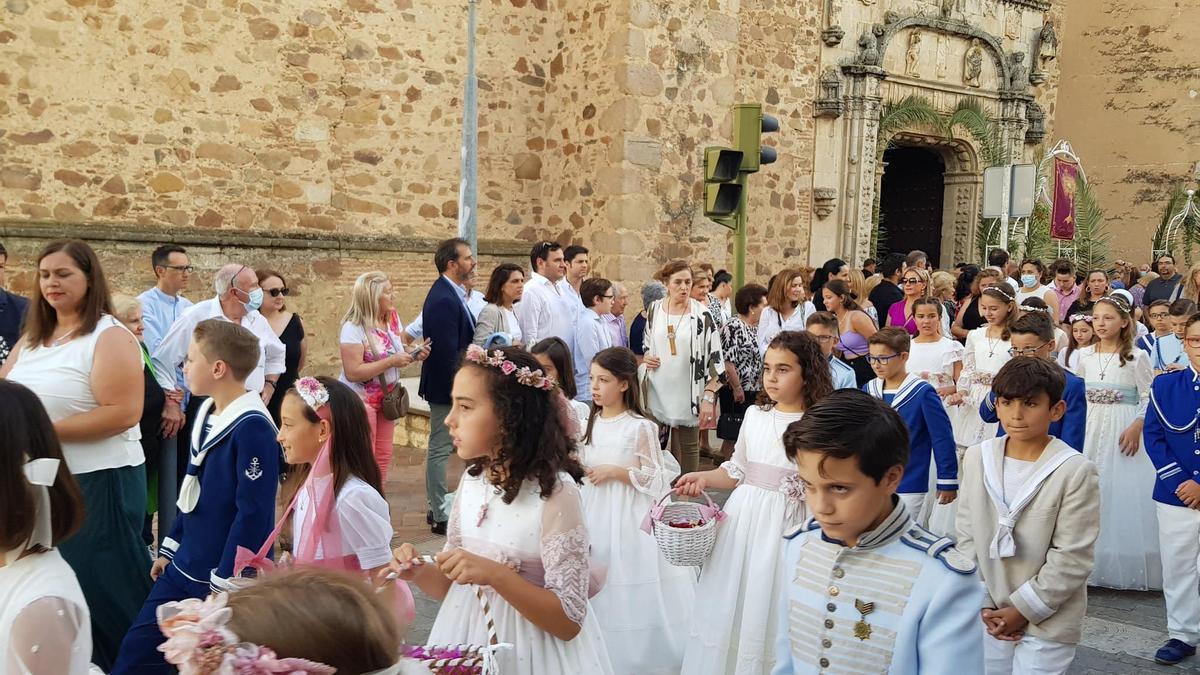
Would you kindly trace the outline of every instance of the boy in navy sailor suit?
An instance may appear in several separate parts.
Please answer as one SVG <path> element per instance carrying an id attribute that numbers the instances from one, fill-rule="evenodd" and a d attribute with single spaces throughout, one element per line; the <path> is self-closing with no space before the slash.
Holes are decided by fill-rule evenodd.
<path id="1" fill-rule="evenodd" d="M 1066 405 L 1066 412 L 1061 418 L 1051 423 L 1048 433 L 1079 452 L 1083 452 L 1087 411 L 1086 388 L 1084 380 L 1062 367 L 1066 383 L 1062 398 Z M 1055 344 L 1054 329 L 1047 316 L 1037 313 L 1027 313 L 1016 321 L 1010 329 L 1010 356 L 1034 356 L 1053 362 L 1051 354 Z M 985 423 L 999 423 L 996 407 L 996 394 L 992 390 L 980 404 L 979 413 Z M 997 437 L 1003 437 L 1006 433 L 1001 423 L 997 432 Z"/>
<path id="2" fill-rule="evenodd" d="M 959 675 L 983 672 L 982 630 L 977 627 L 985 592 L 972 562 L 956 550 L 951 539 L 934 535 L 912 521 L 904 504 L 895 494 L 909 459 L 908 434 L 898 413 L 883 402 L 858 390 L 836 390 L 805 412 L 804 418 L 791 424 L 782 437 L 786 454 L 797 466 L 812 518 L 785 534 L 784 568 L 788 582 L 781 596 L 773 675 L 792 675 L 841 672 L 937 675 Z"/>
<path id="3" fill-rule="evenodd" d="M 189 463 L 178 501 L 179 515 L 150 573 L 156 581 L 141 611 L 124 638 L 113 674 L 174 672 L 157 649 L 164 639 L 157 625 L 156 609 L 165 602 L 207 597 L 210 592 L 234 589 L 234 560 L 239 548 L 257 551 L 273 529 L 280 452 L 277 431 L 258 392 L 246 392 L 245 379 L 255 369 L 259 355 L 258 340 L 250 331 L 235 323 L 210 318 L 197 325 L 190 344 L 184 370 L 190 390 L 196 395 L 211 397 L 202 405 L 191 439 Z"/>
<path id="4" fill-rule="evenodd" d="M 926 523 L 933 506 L 932 500 L 927 500 L 931 456 L 936 466 L 937 502 L 946 505 L 956 500 L 958 485 L 958 461 L 952 426 L 941 399 L 934 387 L 905 369 L 912 344 L 909 334 L 903 328 L 889 327 L 878 331 L 868 339 L 869 351 L 867 358 L 877 377 L 863 387 L 864 391 L 887 404 L 897 411 L 908 429 L 911 453 L 897 491 L 915 522 L 922 525 Z"/>
<path id="5" fill-rule="evenodd" d="M 1169 666 L 1195 654 L 1200 638 L 1200 571 L 1197 561 L 1200 557 L 1200 414 L 1200 314 L 1193 314 L 1185 326 L 1184 347 L 1189 363 L 1188 368 L 1159 375 L 1153 380 L 1143 433 L 1146 450 L 1157 471 L 1153 496 L 1156 506 L 1168 624 L 1168 640 L 1156 653 L 1155 661 Z"/>

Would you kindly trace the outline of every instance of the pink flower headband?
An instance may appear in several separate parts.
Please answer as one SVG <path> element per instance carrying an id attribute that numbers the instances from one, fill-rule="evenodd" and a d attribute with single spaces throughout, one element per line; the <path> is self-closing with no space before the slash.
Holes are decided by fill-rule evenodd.
<path id="1" fill-rule="evenodd" d="M 295 387 L 298 393 L 308 406 L 316 411 L 328 404 L 329 396 L 327 389 L 315 378 L 311 377 L 303 377 L 297 381 Z"/>
<path id="2" fill-rule="evenodd" d="M 1068 323 L 1072 324 L 1079 321 L 1083 321 L 1089 323 L 1089 324 L 1093 322 L 1093 316 L 1088 314 L 1077 314 L 1071 315 L 1068 319 Z"/>
<path id="3" fill-rule="evenodd" d="M 506 375 L 515 375 L 516 379 L 520 384 L 548 392 L 554 390 L 558 385 L 550 378 L 546 377 L 541 369 L 531 370 L 527 367 L 518 365 L 512 361 L 507 359 L 502 351 L 496 349 L 489 353 L 475 345 L 470 345 L 465 355 L 467 360 L 478 365 L 496 368 Z"/>
<path id="4" fill-rule="evenodd" d="M 158 649 L 164 653 L 166 661 L 177 666 L 181 675 L 334 675 L 336 668 L 304 659 L 292 658 L 279 659 L 270 648 L 243 642 L 227 627 L 232 611 L 227 605 L 227 593 L 217 593 L 204 600 L 192 599 L 165 603 L 157 609 L 158 625 L 167 639 Z"/>

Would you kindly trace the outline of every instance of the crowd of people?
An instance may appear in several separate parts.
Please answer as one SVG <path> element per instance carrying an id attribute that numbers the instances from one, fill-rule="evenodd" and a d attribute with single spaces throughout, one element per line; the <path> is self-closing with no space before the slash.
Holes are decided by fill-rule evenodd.
<path id="1" fill-rule="evenodd" d="M 523 265 L 497 264 L 480 293 L 475 253 L 464 239 L 449 239 L 433 253 L 436 276 L 418 316 L 402 322 L 387 273 L 370 271 L 356 278 L 338 336 L 341 373 L 337 378 L 305 372 L 310 343 L 283 274 L 230 261 L 215 272 L 212 297 L 194 303 L 184 297 L 194 270 L 185 248 L 164 244 L 150 255 L 156 285 L 136 297 L 112 294 L 97 255 L 83 241 L 55 241 L 40 252 L 30 301 L 3 290 L 7 253 L 0 247 L 0 535 L 6 550 L 0 584 L 0 673 L 277 672 L 423 672 L 399 647 L 414 606 L 408 583 L 442 603 L 429 642 L 438 645 L 487 644 L 489 625 L 509 647 L 493 655 L 505 673 L 798 673 L 840 668 L 898 672 L 1066 672 L 1080 639 L 1088 585 L 1165 592 L 1170 637 L 1155 658 L 1179 663 L 1200 643 L 1200 313 L 1200 265 L 1181 275 L 1169 254 L 1149 266 L 1080 270 L 1069 260 L 1016 262 L 998 248 L 980 265 L 935 271 L 924 253 L 892 254 L 857 268 L 837 258 L 816 269 L 795 266 L 735 289 L 731 274 L 700 262 L 670 261 L 639 289 L 643 306 L 635 312 L 625 284 L 594 276 L 587 247 L 539 241 Z M 447 544 L 432 562 L 409 543 L 396 547 L 384 486 L 392 460 L 394 424 L 409 410 L 400 370 L 417 363 L 431 426 L 426 462 L 427 523 Z M 642 522 L 664 499 L 702 499 L 712 490 L 730 490 L 711 555 L 701 569 L 669 565 Z M 453 451 L 467 463 L 456 491 L 448 496 L 447 460 Z M 163 438 L 179 437 L 175 474 L 161 463 Z M 160 481 L 177 483 L 177 504 L 155 503 Z M 156 532 L 154 513 L 175 514 L 170 532 Z M 489 589 L 487 617 L 474 587 Z"/>

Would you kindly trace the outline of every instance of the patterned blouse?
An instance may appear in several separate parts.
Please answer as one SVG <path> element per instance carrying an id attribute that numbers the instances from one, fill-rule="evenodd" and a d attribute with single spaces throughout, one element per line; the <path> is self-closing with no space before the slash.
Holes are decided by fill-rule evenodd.
<path id="1" fill-rule="evenodd" d="M 725 313 L 721 300 L 711 293 L 707 294 L 707 308 L 718 328 L 722 327 L 729 321 L 729 317 Z"/>
<path id="2" fill-rule="evenodd" d="M 734 364 L 739 380 L 744 391 L 759 391 L 761 387 L 762 368 L 763 360 L 758 348 L 756 328 L 749 325 L 739 316 L 735 316 L 721 327 L 720 335 L 725 358 Z"/>

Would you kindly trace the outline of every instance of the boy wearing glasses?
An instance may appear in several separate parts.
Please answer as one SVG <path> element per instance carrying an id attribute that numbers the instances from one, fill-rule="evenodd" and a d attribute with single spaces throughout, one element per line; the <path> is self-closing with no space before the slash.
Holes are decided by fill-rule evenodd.
<path id="1" fill-rule="evenodd" d="M 956 499 L 958 486 L 958 465 L 955 442 L 950 420 L 941 399 L 932 385 L 906 370 L 912 339 L 903 328 L 889 327 L 878 331 L 868 339 L 869 353 L 866 357 L 877 377 L 863 387 L 864 391 L 895 409 L 908 429 L 911 452 L 897 490 L 898 496 L 905 504 L 914 521 L 924 526 L 934 505 L 926 499 L 930 486 L 929 476 L 931 457 L 936 466 L 937 502 L 947 505 Z"/>
<path id="2" fill-rule="evenodd" d="M 829 360 L 833 384 L 835 389 L 857 389 L 856 373 L 851 366 L 833 355 L 834 346 L 838 342 L 839 328 L 837 317 L 829 312 L 818 312 L 809 316 L 806 321 L 806 331 L 817 340 L 825 357 Z"/>
<path id="3" fill-rule="evenodd" d="M 1186 320 L 1184 346 L 1190 367 L 1161 375 L 1153 380 L 1143 432 L 1146 450 L 1157 471 L 1153 494 L 1157 516 L 1168 624 L 1168 640 L 1155 655 L 1156 663 L 1171 665 L 1195 654 L 1200 635 L 1200 569 L 1196 561 L 1200 558 L 1200 331 L 1200 314 L 1195 314 Z"/>
<path id="4" fill-rule="evenodd" d="M 964 456 L 962 476 L 963 499 L 959 500 L 956 520 L 959 550 L 977 564 L 987 592 L 980 616 L 984 637 L 985 674 L 992 675 L 1019 673 L 1066 673 L 1074 658 L 1087 606 L 1087 580 L 1094 567 L 1094 549 L 1100 527 L 1100 490 L 1097 469 L 1089 459 L 1048 433 L 1052 422 L 1063 416 L 1066 407 L 1061 397 L 1066 383 L 1061 367 L 1045 358 L 1016 357 L 1001 367 L 991 387 L 998 400 L 999 417 L 1010 433 L 969 448 Z"/>
<path id="5" fill-rule="evenodd" d="M 1065 380 L 1065 385 L 1062 397 L 1065 403 L 1065 415 L 1051 422 L 1049 429 L 1050 435 L 1061 440 L 1075 450 L 1083 453 L 1087 411 L 1086 386 L 1084 380 L 1055 362 L 1051 354 L 1056 342 L 1053 327 L 1045 315 L 1029 313 L 1017 320 L 1010 329 L 1010 356 L 1015 357 L 1027 356 L 1041 358 L 1050 362 L 1062 370 Z M 997 395 L 994 388 L 979 405 L 979 414 L 985 423 L 1000 423 L 997 432 L 998 438 L 1006 434 L 996 406 Z"/>

